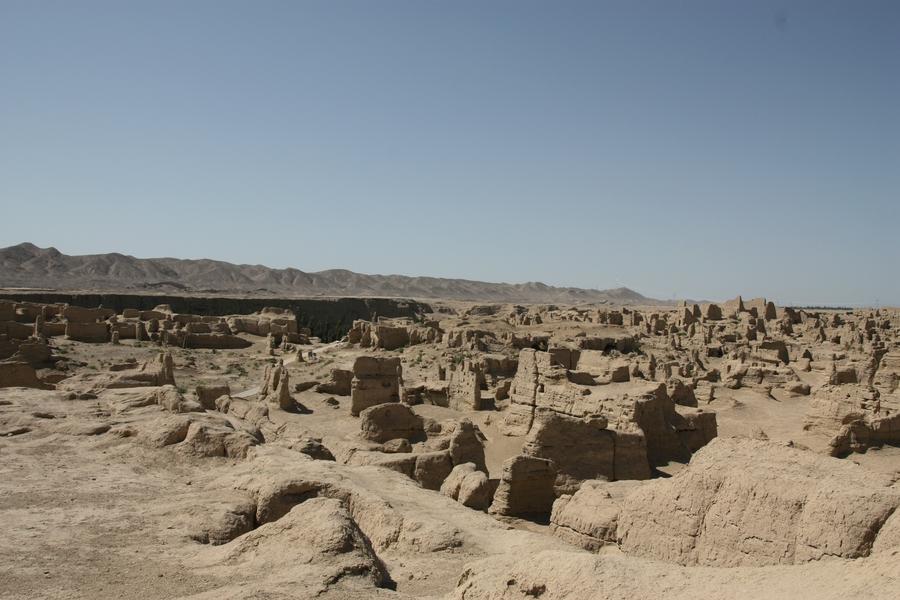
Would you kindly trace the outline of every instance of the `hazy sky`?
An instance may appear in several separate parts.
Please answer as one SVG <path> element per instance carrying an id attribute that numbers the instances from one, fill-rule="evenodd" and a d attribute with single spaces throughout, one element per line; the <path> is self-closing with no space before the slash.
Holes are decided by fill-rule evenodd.
<path id="1" fill-rule="evenodd" d="M 72 254 L 118 251 L 139 256 L 203 257 L 312 270 L 339 267 L 360 271 L 598 287 L 628 286 L 651 296 L 709 298 L 763 295 L 785 303 L 900 303 L 900 2 L 638 1 L 609 2 L 436 1 L 78 1 L 0 0 L 0 247 L 28 240 Z"/>

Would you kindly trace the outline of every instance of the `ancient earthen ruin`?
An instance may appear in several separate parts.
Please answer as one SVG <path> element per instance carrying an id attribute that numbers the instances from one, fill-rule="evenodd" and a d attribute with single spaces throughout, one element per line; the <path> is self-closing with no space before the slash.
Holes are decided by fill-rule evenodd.
<path id="1" fill-rule="evenodd" d="M 780 597 L 896 597 L 900 569 L 900 310 L 796 310 L 761 299 L 700 305 L 621 306 L 491 305 L 436 301 L 409 317 L 354 319 L 342 334 L 322 338 L 300 323 L 314 320 L 283 308 L 257 308 L 236 314 L 184 314 L 168 306 L 107 308 L 24 301 L 11 292 L 0 303 L 0 430 L 5 473 L 0 511 L 11 525 L 1 546 L 4 588 L 10 598 L 59 597 L 74 576 L 84 597 L 113 598 L 168 582 L 153 598 L 688 598 L 714 584 L 721 598 Z M 651 581 L 666 581 L 664 594 Z"/>

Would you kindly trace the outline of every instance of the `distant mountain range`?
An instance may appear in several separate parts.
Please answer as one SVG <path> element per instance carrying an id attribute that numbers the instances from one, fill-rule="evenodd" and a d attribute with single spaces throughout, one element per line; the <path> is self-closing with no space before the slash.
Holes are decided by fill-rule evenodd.
<path id="1" fill-rule="evenodd" d="M 115 253 L 68 256 L 53 248 L 40 248 L 29 242 L 0 249 L 0 288 L 34 288 L 73 291 L 101 291 L 228 294 L 301 297 L 320 296 L 398 297 L 493 302 L 578 304 L 587 303 L 636 304 L 660 304 L 626 287 L 603 290 L 550 286 L 537 282 L 518 284 L 480 282 L 471 280 L 393 275 L 369 275 L 338 269 L 307 273 L 294 268 L 274 269 L 259 265 L 240 265 L 207 259 L 141 258 Z"/>

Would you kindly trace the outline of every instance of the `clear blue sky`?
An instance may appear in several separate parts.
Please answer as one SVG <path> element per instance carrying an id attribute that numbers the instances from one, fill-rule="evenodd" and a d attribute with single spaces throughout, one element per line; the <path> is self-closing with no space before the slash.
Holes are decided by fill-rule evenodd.
<path id="1" fill-rule="evenodd" d="M 900 303 L 900 1 L 793 2 L 745 1 L 572 2 L 490 1 L 80 1 L 0 0 L 0 247 L 27 240 L 73 254 L 118 251 L 139 256 L 201 257 L 312 270 L 339 267 L 360 271 L 598 287 L 625 285 L 657 297 L 717 298 L 762 295 L 787 303 Z"/>

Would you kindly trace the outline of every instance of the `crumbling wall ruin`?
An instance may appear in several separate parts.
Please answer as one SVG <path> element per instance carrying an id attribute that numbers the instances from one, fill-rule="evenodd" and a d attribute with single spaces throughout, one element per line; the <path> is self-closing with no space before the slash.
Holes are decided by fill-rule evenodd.
<path id="1" fill-rule="evenodd" d="M 389 402 L 399 402 L 402 377 L 402 368 L 399 358 L 382 358 L 367 356 L 360 356 L 353 363 L 353 377 L 351 385 L 351 406 L 350 411 L 353 416 L 358 416 L 361 411 L 372 406 Z"/>

